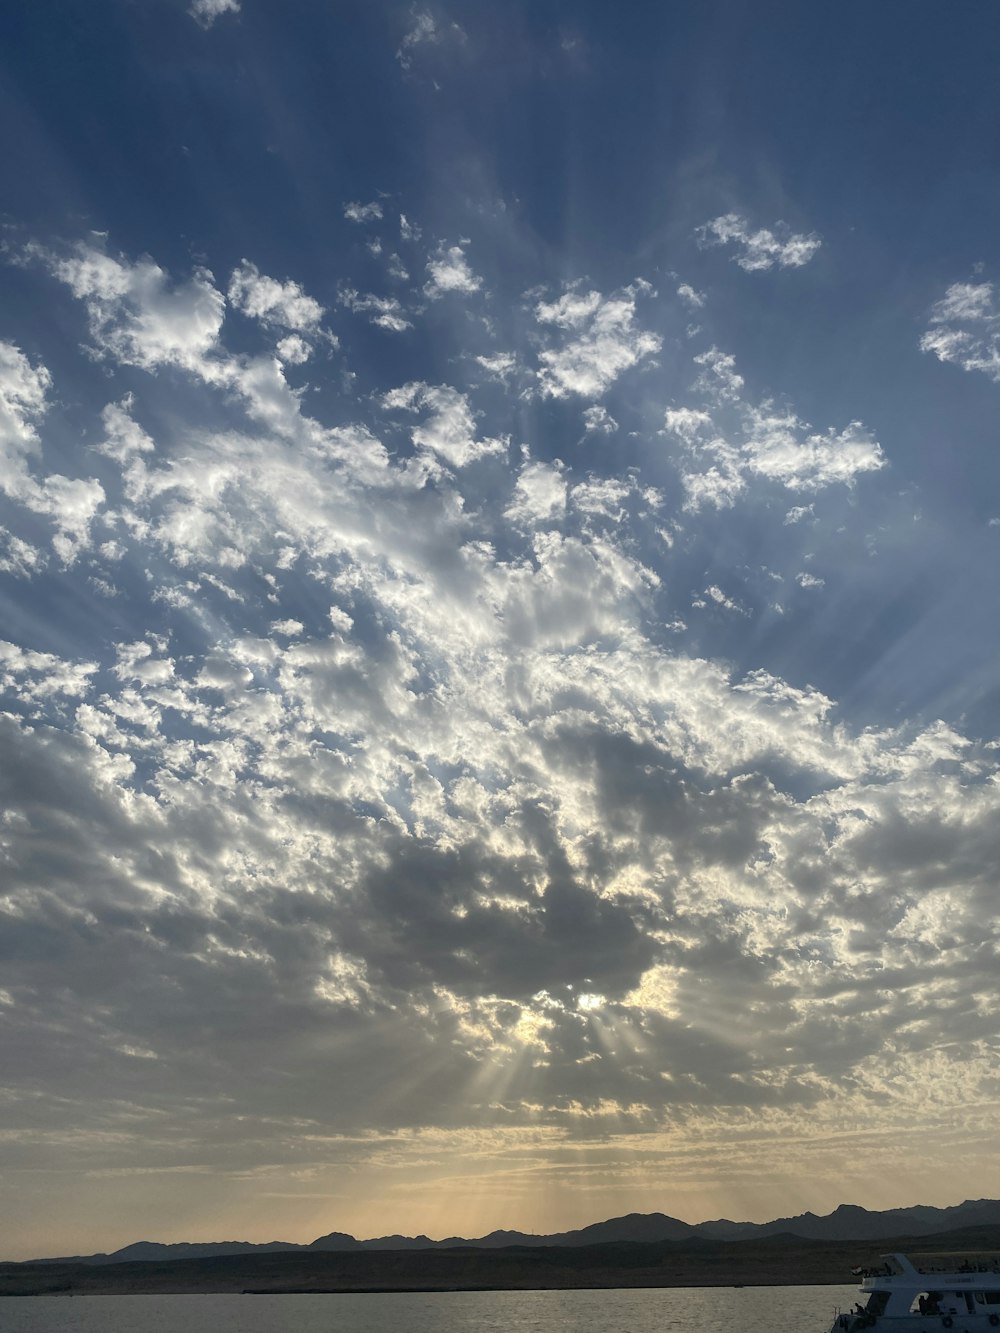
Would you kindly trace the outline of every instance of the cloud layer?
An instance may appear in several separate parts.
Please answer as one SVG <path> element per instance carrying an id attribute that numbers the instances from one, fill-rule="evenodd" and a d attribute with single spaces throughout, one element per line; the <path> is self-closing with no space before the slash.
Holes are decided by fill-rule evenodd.
<path id="1" fill-rule="evenodd" d="M 510 1205 L 525 1161 L 576 1190 L 575 1161 L 627 1181 L 695 1180 L 691 1153 L 731 1173 L 736 1143 L 757 1175 L 777 1169 L 794 1126 L 794 1158 L 863 1120 L 872 1161 L 909 1125 L 945 1116 L 942 1087 L 960 1072 L 971 1122 L 995 1104 L 996 832 L 1000 807 L 996 749 L 940 719 L 860 721 L 813 684 L 747 652 L 741 664 L 711 646 L 826 603 L 834 576 L 816 550 L 821 515 L 836 536 L 891 460 L 860 420 L 812 426 L 785 397 L 760 392 L 727 349 L 683 330 L 694 288 L 662 299 L 645 278 L 607 289 L 576 280 L 510 293 L 492 281 L 472 242 L 450 243 L 408 223 L 396 256 L 371 247 L 371 294 L 343 284 L 322 298 L 244 257 L 226 278 L 203 266 L 179 273 L 99 241 L 25 243 L 14 260 L 80 336 L 74 363 L 94 377 L 81 449 L 64 447 L 61 375 L 12 341 L 0 343 L 3 576 L 23 605 L 58 584 L 88 608 L 88 625 L 61 636 L 39 623 L 1 643 L 3 784 L 4 1132 L 27 1179 L 54 1160 L 109 1189 L 119 1172 L 279 1181 L 301 1202 L 302 1182 L 399 1169 L 398 1181 L 456 1180 L 447 1158 L 466 1152 L 477 1188 Z M 446 376 L 407 373 L 406 354 L 352 360 L 353 329 L 397 347 L 442 319 L 458 332 Z M 952 288 L 933 313 L 935 331 L 993 319 L 990 289 Z M 744 269 L 804 264 L 809 238 L 766 241 L 745 237 Z M 381 237 L 382 207 L 349 205 L 343 222 Z M 742 563 L 716 553 L 754 526 Z M 402 1184 L 391 1200 L 402 1225 L 414 1204 Z"/>

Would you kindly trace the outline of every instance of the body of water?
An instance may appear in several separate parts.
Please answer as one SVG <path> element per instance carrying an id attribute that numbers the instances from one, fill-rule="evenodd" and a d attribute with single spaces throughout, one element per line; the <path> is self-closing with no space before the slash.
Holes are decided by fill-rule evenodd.
<path id="1" fill-rule="evenodd" d="M 620 1289 L 593 1291 L 478 1292 L 247 1296 L 240 1295 L 84 1296 L 6 1298 L 0 1304 L 1 1333 L 828 1333 L 836 1307 L 849 1309 L 857 1298 L 855 1286 Z"/>

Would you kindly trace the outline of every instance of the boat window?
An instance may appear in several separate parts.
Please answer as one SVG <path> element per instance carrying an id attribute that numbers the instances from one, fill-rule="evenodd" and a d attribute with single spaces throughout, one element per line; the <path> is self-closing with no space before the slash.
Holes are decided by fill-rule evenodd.
<path id="1" fill-rule="evenodd" d="M 919 1292 L 911 1305 L 910 1313 L 918 1313 L 922 1315 L 932 1315 L 940 1313 L 939 1308 L 940 1293 L 931 1291 Z"/>
<path id="2" fill-rule="evenodd" d="M 882 1315 L 885 1311 L 889 1298 L 889 1292 L 885 1291 L 876 1291 L 871 1294 L 866 1306 L 866 1313 L 878 1316 Z"/>
<path id="3" fill-rule="evenodd" d="M 974 1292 L 974 1298 L 977 1303 L 989 1305 L 1000 1305 L 1000 1290 L 987 1290 Z"/>

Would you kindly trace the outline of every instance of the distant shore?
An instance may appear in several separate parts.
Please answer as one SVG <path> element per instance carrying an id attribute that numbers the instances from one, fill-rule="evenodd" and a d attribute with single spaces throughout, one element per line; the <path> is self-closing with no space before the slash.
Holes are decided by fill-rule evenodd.
<path id="1" fill-rule="evenodd" d="M 599 1289 L 636 1287 L 850 1285 L 852 1268 L 876 1266 L 885 1252 L 901 1251 L 911 1255 L 987 1251 L 1000 1254 L 1000 1227 L 984 1227 L 918 1238 L 902 1237 L 878 1241 L 811 1241 L 787 1235 L 752 1241 L 680 1241 L 649 1243 L 620 1242 L 593 1246 L 362 1252 L 290 1252 L 106 1265 L 17 1263 L 0 1263 L 0 1296 L 210 1293 L 280 1294 Z"/>

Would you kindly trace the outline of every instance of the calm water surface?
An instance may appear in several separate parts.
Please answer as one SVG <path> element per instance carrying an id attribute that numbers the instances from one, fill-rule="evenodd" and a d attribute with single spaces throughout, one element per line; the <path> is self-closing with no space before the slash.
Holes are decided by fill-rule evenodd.
<path id="1" fill-rule="evenodd" d="M 1 1333 L 828 1333 L 835 1307 L 850 1308 L 856 1298 L 856 1286 L 813 1287 L 641 1289 L 598 1291 L 431 1293 L 250 1296 L 233 1295 L 97 1296 L 6 1298 L 0 1305 Z"/>

